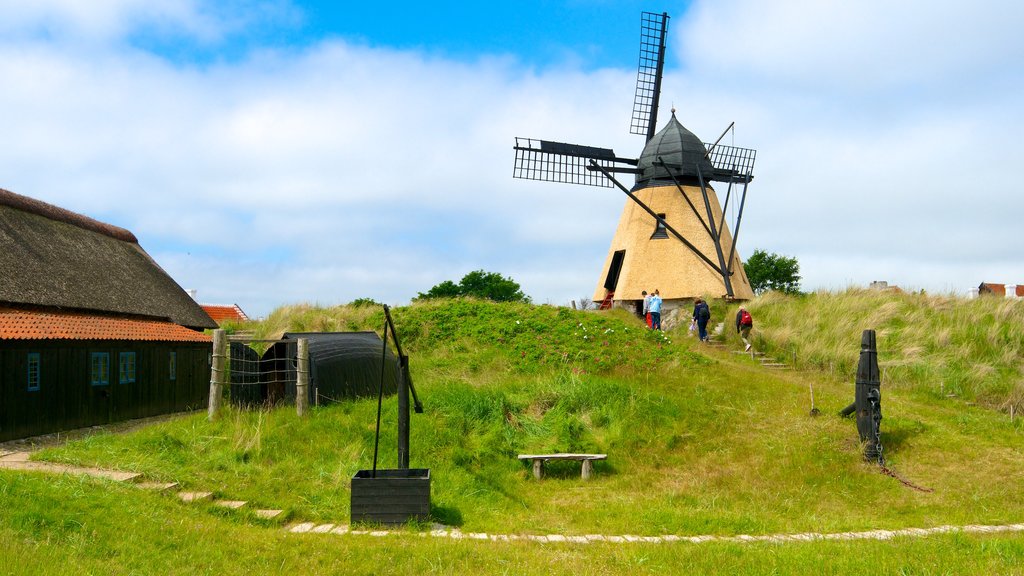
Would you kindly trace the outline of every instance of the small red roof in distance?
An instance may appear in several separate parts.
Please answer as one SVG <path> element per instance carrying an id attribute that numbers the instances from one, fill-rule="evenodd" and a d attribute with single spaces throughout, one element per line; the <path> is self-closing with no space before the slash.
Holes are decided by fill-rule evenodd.
<path id="1" fill-rule="evenodd" d="M 249 319 L 246 314 L 242 311 L 238 305 L 212 305 L 204 304 L 200 306 L 218 324 L 224 321 L 248 321 Z"/>
<path id="2" fill-rule="evenodd" d="M 210 336 L 170 322 L 131 319 L 66 312 L 42 312 L 6 309 L 0 309 L 0 339 L 27 340 L 117 340 L 173 342 L 213 342 Z"/>

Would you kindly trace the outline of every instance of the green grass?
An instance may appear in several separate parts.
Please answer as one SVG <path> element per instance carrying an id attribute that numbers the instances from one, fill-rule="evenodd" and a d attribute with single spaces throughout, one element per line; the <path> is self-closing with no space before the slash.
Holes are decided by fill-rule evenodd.
<path id="1" fill-rule="evenodd" d="M 939 318 L 959 319 L 958 302 L 937 311 L 916 311 L 934 304 L 927 296 L 897 295 L 882 299 L 858 293 L 786 299 L 772 296 L 750 303 L 761 342 L 781 357 L 797 347 L 801 372 L 768 372 L 747 356 L 709 349 L 683 334 L 654 335 L 626 313 L 585 313 L 551 307 L 466 301 L 436 302 L 393 310 L 427 413 L 412 416 L 412 467 L 431 467 L 433 519 L 472 532 L 531 534 L 723 535 L 853 531 L 950 525 L 1018 523 L 1024 518 L 1024 458 L 1020 420 L 1012 422 L 995 404 L 936 394 L 926 375 L 946 372 L 947 348 L 919 352 L 919 360 L 901 364 L 894 348 L 944 330 Z M 294 535 L 247 515 L 181 504 L 173 499 L 114 484 L 0 473 L 0 543 L 7 551 L 0 572 L 62 574 L 71 562 L 87 567 L 81 573 L 350 573 L 421 571 L 450 574 L 470 566 L 484 573 L 614 573 L 635 572 L 850 573 L 872 560 L 884 574 L 1021 572 L 1022 545 L 1019 537 L 950 535 L 882 542 L 829 542 L 774 544 L 553 545 L 467 542 L 409 535 L 384 538 Z M 228 409 L 217 422 L 207 422 L 204 414 L 184 415 L 125 434 L 99 434 L 38 454 L 42 459 L 123 469 L 265 507 L 286 509 L 292 520 L 348 523 L 349 480 L 356 470 L 372 466 L 375 398 L 315 408 L 301 420 L 290 407 L 250 412 Z M 888 368 L 883 383 L 883 442 L 890 465 L 909 480 L 934 489 L 934 493 L 913 492 L 862 460 L 854 423 L 835 414 L 853 399 L 853 375 L 861 327 L 852 309 L 888 317 L 879 355 Z M 276 313 L 260 330 L 371 329 L 384 318 L 376 309 L 296 307 L 297 314 Z M 537 483 L 518 452 L 579 451 L 608 453 L 588 483 L 579 479 L 579 463 L 549 463 L 547 478 Z M 394 467 L 396 402 L 386 398 L 380 467 Z M 974 398 L 990 398 L 1012 371 L 1008 365 L 976 378 Z M 902 317 L 930 316 L 938 327 L 896 335 Z M 840 310 L 829 319 L 813 318 L 815 306 Z M 892 369 L 914 366 L 898 384 L 891 383 Z M 822 415 L 809 417 L 811 386 Z M 1016 337 L 1016 328 L 987 328 L 986 332 Z M 735 310 L 719 305 L 714 312 L 729 320 Z M 993 318 L 1018 314 L 993 306 Z M 785 317 L 804 327 L 787 331 Z M 953 340 L 961 329 L 947 326 Z"/>

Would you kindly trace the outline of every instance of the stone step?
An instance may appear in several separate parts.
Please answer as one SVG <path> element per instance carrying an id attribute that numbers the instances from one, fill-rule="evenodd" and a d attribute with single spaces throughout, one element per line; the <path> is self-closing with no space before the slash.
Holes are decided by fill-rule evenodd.
<path id="1" fill-rule="evenodd" d="M 213 503 L 218 506 L 228 508 L 233 510 L 237 510 L 242 508 L 248 503 L 247 501 L 225 500 L 215 500 Z"/>
<path id="2" fill-rule="evenodd" d="M 176 482 L 162 482 L 149 481 L 145 482 L 140 482 L 135 484 L 140 488 L 161 492 L 176 488 L 179 484 Z"/>
<path id="3" fill-rule="evenodd" d="M 188 503 L 202 501 L 207 501 L 211 500 L 213 495 L 212 492 L 179 492 L 177 495 L 182 501 Z"/>
<path id="4" fill-rule="evenodd" d="M 0 463 L 19 462 L 28 462 L 31 455 L 31 452 L 21 451 L 13 451 L 11 452 L 5 452 L 0 458 Z"/>
<path id="5" fill-rule="evenodd" d="M 270 520 L 276 519 L 282 515 L 284 511 L 283 510 L 263 509 L 259 509 L 254 511 L 255 515 L 260 518 Z"/>
<path id="6" fill-rule="evenodd" d="M 138 473 L 106 470 L 94 468 L 72 466 L 61 464 L 42 462 L 36 462 L 13 459 L 0 461 L 0 468 L 12 470 L 42 472 L 57 474 L 67 474 L 103 478 L 120 482 L 133 482 L 142 476 Z"/>

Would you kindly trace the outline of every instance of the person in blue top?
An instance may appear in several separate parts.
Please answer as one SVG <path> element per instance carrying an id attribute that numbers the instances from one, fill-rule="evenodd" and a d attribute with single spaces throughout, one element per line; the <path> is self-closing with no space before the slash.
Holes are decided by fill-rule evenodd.
<path id="1" fill-rule="evenodd" d="M 649 306 L 649 310 L 651 317 L 651 328 L 655 330 L 661 330 L 661 313 L 662 301 L 659 290 L 655 289 L 650 298 Z"/>

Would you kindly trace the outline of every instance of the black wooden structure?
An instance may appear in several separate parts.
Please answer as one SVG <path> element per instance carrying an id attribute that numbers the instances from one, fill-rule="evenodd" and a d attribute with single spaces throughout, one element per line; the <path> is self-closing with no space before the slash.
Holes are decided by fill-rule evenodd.
<path id="1" fill-rule="evenodd" d="M 357 471 L 351 481 L 350 522 L 355 523 L 377 523 L 395 525 L 413 521 L 425 521 L 429 519 L 431 480 L 430 470 L 425 468 L 410 468 L 409 432 L 410 428 L 410 394 L 413 401 L 413 409 L 418 413 L 423 413 L 423 407 L 416 393 L 409 370 L 408 357 L 403 353 L 398 335 L 388 306 L 383 305 L 386 322 L 383 332 L 382 352 L 379 356 L 386 364 L 389 351 L 386 342 L 389 330 L 398 355 L 400 368 L 398 375 L 398 466 L 394 469 L 378 469 L 378 461 L 382 402 L 384 387 L 384 378 L 380 379 L 378 391 L 378 404 L 373 463 L 372 469 Z"/>
<path id="2" fill-rule="evenodd" d="M 861 349 L 856 375 L 855 390 L 855 401 L 843 409 L 840 414 L 845 417 L 855 413 L 859 437 L 864 446 L 864 457 L 869 460 L 876 460 L 880 463 L 884 462 L 880 428 L 882 417 L 881 407 L 880 374 L 877 358 L 876 334 L 874 330 L 864 330 L 862 334 Z"/>
<path id="3" fill-rule="evenodd" d="M 2 339 L 0 343 L 0 441 L 4 441 L 146 417 L 203 408 L 208 400 L 210 342 L 156 342 L 152 341 L 44 339 L 20 340 Z M 93 370 L 94 359 L 105 358 L 107 363 L 105 380 Z M 94 375 L 102 378 L 94 382 Z"/>
<path id="4" fill-rule="evenodd" d="M 141 247 L 131 232 L 0 188 L 0 342 L 0 441 L 65 430 L 206 407 L 210 377 L 211 338 L 201 331 L 217 325 Z"/>

